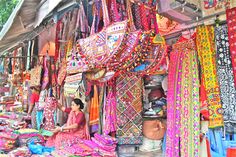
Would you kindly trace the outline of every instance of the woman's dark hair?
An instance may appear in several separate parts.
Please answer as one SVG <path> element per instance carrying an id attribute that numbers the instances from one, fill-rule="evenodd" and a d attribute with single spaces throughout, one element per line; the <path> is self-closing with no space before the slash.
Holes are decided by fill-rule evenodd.
<path id="1" fill-rule="evenodd" d="M 80 100 L 82 99 L 75 99 L 73 100 L 76 105 L 80 105 L 80 109 L 83 109 L 84 107 L 84 103 Z"/>

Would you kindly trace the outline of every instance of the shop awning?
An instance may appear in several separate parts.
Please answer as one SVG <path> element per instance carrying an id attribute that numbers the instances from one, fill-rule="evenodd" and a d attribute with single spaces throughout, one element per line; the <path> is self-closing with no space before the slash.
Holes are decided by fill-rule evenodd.
<path id="1" fill-rule="evenodd" d="M 8 20 L 4 26 L 0 33 L 0 54 L 1 54 L 8 49 L 9 49 L 15 46 L 24 40 L 24 37 L 34 29 L 33 25 L 35 20 L 36 14 L 36 9 L 40 2 L 40 0 L 20 0 L 16 7 L 13 11 Z"/>

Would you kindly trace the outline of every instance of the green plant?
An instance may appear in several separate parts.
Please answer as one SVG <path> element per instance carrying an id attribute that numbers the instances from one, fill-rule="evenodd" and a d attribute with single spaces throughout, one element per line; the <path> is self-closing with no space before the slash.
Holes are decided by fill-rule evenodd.
<path id="1" fill-rule="evenodd" d="M 19 1 L 20 0 L 0 0 L 0 30 L 1 30 L 6 22 L 10 16 L 15 7 Z"/>

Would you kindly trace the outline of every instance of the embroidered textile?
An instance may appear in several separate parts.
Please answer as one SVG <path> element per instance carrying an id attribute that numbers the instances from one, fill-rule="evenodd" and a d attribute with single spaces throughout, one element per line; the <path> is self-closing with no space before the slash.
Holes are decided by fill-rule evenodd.
<path id="1" fill-rule="evenodd" d="M 57 104 L 57 100 L 53 97 L 47 97 L 45 102 L 46 102 L 44 109 L 43 116 L 43 124 L 44 122 L 43 126 L 44 124 L 43 129 L 46 130 L 50 131 L 54 129 L 55 129 L 54 113 L 56 109 Z"/>
<path id="2" fill-rule="evenodd" d="M 81 53 L 82 56 L 86 56 L 86 58 L 89 63 L 89 65 L 94 66 L 98 66 L 105 65 L 112 57 L 118 50 L 124 38 L 126 31 L 127 25 L 127 21 L 123 21 L 121 22 L 117 22 L 103 29 L 103 30 L 96 34 L 92 35 L 88 38 L 80 39 L 77 41 L 78 45 L 77 45 L 79 53 Z"/>
<path id="3" fill-rule="evenodd" d="M 128 76 L 124 74 L 120 74 L 116 81 L 117 104 L 117 133 L 118 143 L 121 144 L 142 144 L 142 114 L 141 116 L 142 108 L 142 87 L 143 83 L 141 78 L 139 78 L 136 76 Z"/>
<path id="4" fill-rule="evenodd" d="M 236 86 L 236 7 L 231 9 L 226 10 L 227 22 L 228 28 L 229 44 L 231 55 L 231 60 L 233 68 L 234 80 L 235 88 Z"/>
<path id="5" fill-rule="evenodd" d="M 199 139 L 200 127 L 199 120 L 200 112 L 199 89 L 199 83 L 197 61 L 197 55 L 195 45 L 193 39 L 188 40 L 184 39 L 187 41 L 182 41 L 173 45 L 173 50 L 174 50 L 171 54 L 171 58 L 168 79 L 168 90 L 167 99 L 168 103 L 167 110 L 167 149 L 166 151 L 167 157 L 176 157 L 180 156 L 189 157 L 199 157 L 199 147 L 200 143 Z M 185 118 L 190 117 L 192 118 Z"/>
<path id="6" fill-rule="evenodd" d="M 104 120 L 103 127 L 104 125 L 103 133 L 108 135 L 109 133 L 117 131 L 116 130 L 117 117 L 116 114 L 116 97 L 114 92 L 111 88 L 112 88 L 111 86 L 110 88 L 108 91 L 108 95 L 105 100 L 104 109 L 103 114 L 104 112 Z"/>
<path id="7" fill-rule="evenodd" d="M 218 80 L 216 74 L 215 52 L 214 33 L 214 27 L 212 26 L 202 26 L 197 28 L 197 40 L 196 38 L 197 44 L 198 54 L 202 71 L 202 73 L 204 76 L 204 83 L 206 90 L 207 100 L 209 112 L 209 128 L 212 128 L 219 127 L 223 126 L 222 105 L 221 103 L 220 96 Z"/>
<path id="8" fill-rule="evenodd" d="M 220 94 L 222 102 L 222 106 L 223 110 L 224 126 L 226 130 L 226 132 L 235 133 L 236 131 L 236 89 L 234 85 L 234 79 L 232 66 L 230 53 L 229 48 L 229 44 L 227 26 L 220 26 L 215 28 L 215 34 L 217 49 L 217 73 L 219 81 L 220 87 Z"/>

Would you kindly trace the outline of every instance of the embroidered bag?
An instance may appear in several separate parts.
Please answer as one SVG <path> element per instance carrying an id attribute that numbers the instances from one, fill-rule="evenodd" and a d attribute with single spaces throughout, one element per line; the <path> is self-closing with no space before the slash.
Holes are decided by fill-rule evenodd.
<path id="1" fill-rule="evenodd" d="M 72 49 L 71 56 L 71 58 L 68 58 L 69 62 L 67 64 L 66 70 L 67 74 L 74 74 L 87 71 L 89 68 L 87 64 L 88 64 L 88 63 L 82 55 L 77 53 L 74 49 Z"/>
<path id="2" fill-rule="evenodd" d="M 31 76 L 30 80 L 30 84 L 31 88 L 33 86 L 40 86 L 41 85 L 41 81 L 42 67 L 41 65 L 38 65 L 32 69 L 31 70 L 30 72 Z"/>
<path id="3" fill-rule="evenodd" d="M 98 67 L 105 66 L 108 61 L 116 54 L 121 44 L 124 39 L 127 29 L 127 21 L 117 22 L 116 22 L 111 25 L 109 25 L 109 20 L 106 2 L 105 0 L 102 0 L 103 19 L 104 23 L 104 28 L 99 33 L 95 34 L 83 39 L 78 39 L 77 44 L 78 50 L 80 54 L 86 57 L 86 59 L 91 67 Z M 95 26 L 94 24 L 93 27 Z"/>
<path id="4" fill-rule="evenodd" d="M 80 98 L 84 95 L 81 94 L 85 93 L 85 89 L 83 84 L 82 75 L 83 77 L 82 73 L 79 73 L 74 75 L 68 76 L 67 76 L 65 81 L 64 88 L 64 95 L 69 97 Z"/>

